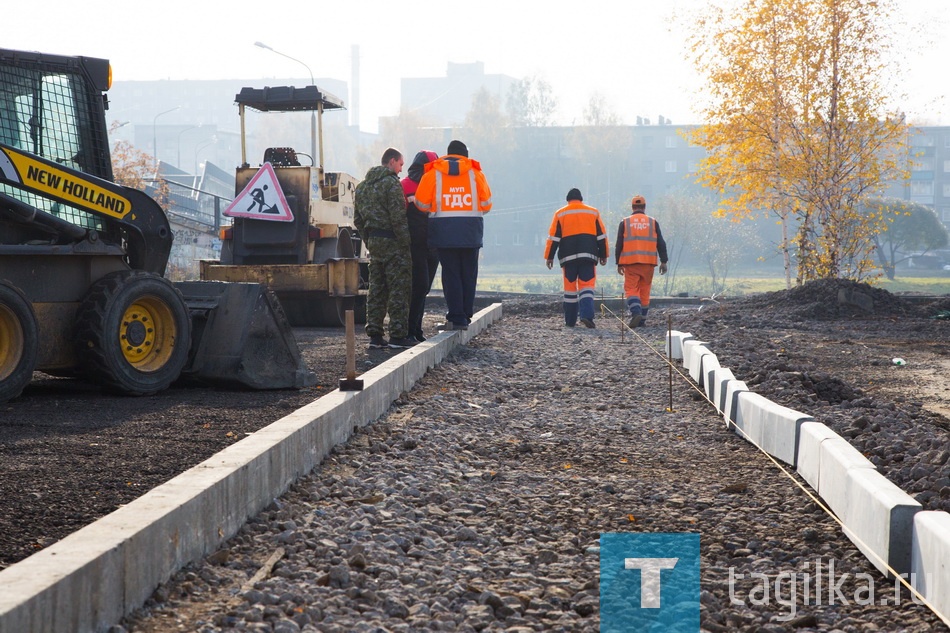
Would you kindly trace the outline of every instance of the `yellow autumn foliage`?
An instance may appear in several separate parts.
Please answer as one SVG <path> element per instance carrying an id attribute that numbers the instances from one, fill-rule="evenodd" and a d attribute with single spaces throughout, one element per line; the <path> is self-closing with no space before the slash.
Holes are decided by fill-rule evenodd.
<path id="1" fill-rule="evenodd" d="M 730 9 L 712 8 L 697 23 L 689 46 L 693 62 L 708 81 L 703 107 L 706 123 L 687 134 L 689 141 L 706 149 L 708 156 L 698 167 L 699 182 L 722 196 L 718 213 L 740 220 L 766 211 L 777 216 L 784 230 L 782 247 L 789 284 L 792 268 L 797 268 L 796 282 L 837 277 L 864 280 L 873 275 L 873 235 L 887 228 L 884 222 L 860 210 L 862 200 L 882 193 L 888 183 L 908 179 L 907 127 L 901 114 L 889 105 L 896 95 L 886 83 L 892 72 L 883 63 L 892 40 L 885 29 L 895 9 L 891 0 L 743 0 Z"/>

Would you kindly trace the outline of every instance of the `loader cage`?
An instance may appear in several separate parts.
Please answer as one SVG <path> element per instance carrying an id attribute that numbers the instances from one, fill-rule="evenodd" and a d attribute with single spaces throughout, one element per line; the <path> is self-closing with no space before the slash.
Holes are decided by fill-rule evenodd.
<path id="1" fill-rule="evenodd" d="M 106 96 L 98 91 L 108 89 L 109 75 L 108 61 L 92 58 L 78 58 L 0 49 L 0 143 L 22 150 L 73 169 L 111 181 L 113 176 L 105 119 Z M 106 233 L 110 229 L 94 215 L 64 203 L 54 201 L 13 185 L 1 183 L 0 191 L 36 208 L 52 214 L 74 225 Z"/>

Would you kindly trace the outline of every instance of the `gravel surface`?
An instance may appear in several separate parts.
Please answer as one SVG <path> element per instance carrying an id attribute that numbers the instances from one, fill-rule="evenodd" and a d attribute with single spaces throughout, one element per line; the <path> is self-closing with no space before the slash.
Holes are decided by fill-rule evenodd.
<path id="1" fill-rule="evenodd" d="M 921 308 L 865 287 L 848 288 L 872 299 L 862 307 L 837 302 L 839 287 L 818 284 L 793 292 L 687 308 L 654 308 L 650 326 L 621 336 L 619 324 L 600 317 L 598 330 L 563 328 L 556 301 L 506 301 L 505 318 L 431 371 L 376 423 L 361 430 L 214 554 L 178 573 L 113 632 L 216 631 L 596 631 L 598 627 L 598 536 L 605 532 L 699 532 L 702 536 L 702 625 L 706 631 L 947 631 L 936 616 L 883 578 L 793 481 L 754 448 L 726 429 L 712 407 L 687 380 L 676 376 L 670 407 L 669 371 L 661 355 L 664 322 L 708 341 L 721 362 L 758 393 L 809 414 L 847 436 L 891 478 L 930 509 L 948 509 L 948 435 L 941 375 L 931 367 L 945 355 L 948 323 L 927 318 L 938 307 Z M 841 593 L 818 604 L 763 602 L 757 575 L 824 573 L 833 561 Z M 899 352 L 908 365 L 896 368 L 890 361 Z"/>
<path id="2" fill-rule="evenodd" d="M 678 328 L 708 341 L 722 364 L 728 367 L 753 390 L 776 402 L 811 415 L 845 437 L 877 466 L 888 478 L 917 499 L 928 510 L 950 510 L 950 387 L 946 378 L 950 370 L 950 321 L 932 318 L 950 307 L 950 298 L 926 304 L 912 303 L 878 289 L 842 281 L 813 283 L 790 292 L 774 293 L 723 305 L 707 305 L 704 310 L 683 312 L 676 317 Z M 862 293 L 874 302 L 870 311 L 837 299 L 841 289 Z M 899 357 L 906 365 L 893 364 Z"/>
<path id="3" fill-rule="evenodd" d="M 249 391 L 177 386 L 153 396 L 135 398 L 110 395 L 85 381 L 53 377 L 37 372 L 32 383 L 18 399 L 0 404 L 0 568 L 7 567 L 120 507 L 248 435 L 338 387 L 340 379 L 345 377 L 345 341 L 343 328 L 294 328 L 303 360 L 317 375 L 317 385 L 302 390 Z M 367 349 L 368 339 L 358 328 L 357 369 L 359 374 L 391 357 L 392 351 Z M 424 320 L 432 332 L 438 317 L 433 313 Z"/>

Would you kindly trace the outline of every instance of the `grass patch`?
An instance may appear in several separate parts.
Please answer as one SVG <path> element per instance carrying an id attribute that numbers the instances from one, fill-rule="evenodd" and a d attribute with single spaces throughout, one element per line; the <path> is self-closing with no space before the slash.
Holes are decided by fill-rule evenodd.
<path id="1" fill-rule="evenodd" d="M 950 276 L 932 277 L 899 277 L 893 281 L 887 280 L 876 285 L 895 294 L 902 293 L 913 293 L 931 295 L 939 295 L 950 294 Z"/>
<path id="2" fill-rule="evenodd" d="M 484 266 L 480 269 L 477 287 L 479 291 L 541 294 L 560 294 L 563 290 L 562 279 L 559 267 L 549 270 L 542 264 L 519 267 L 504 267 Z M 936 273 L 932 276 L 898 277 L 893 281 L 882 278 L 871 284 L 896 294 L 950 295 L 950 273 L 942 274 Z M 654 276 L 653 296 L 712 296 L 714 292 L 709 277 L 698 274 L 678 273 L 672 276 Z M 742 296 L 777 291 L 785 289 L 785 280 L 781 275 L 764 275 L 726 279 L 725 289 L 714 294 L 725 296 Z M 623 279 L 616 272 L 616 267 L 612 264 L 597 267 L 597 296 L 623 297 Z M 441 282 L 437 274 L 435 288 L 441 288 Z"/>

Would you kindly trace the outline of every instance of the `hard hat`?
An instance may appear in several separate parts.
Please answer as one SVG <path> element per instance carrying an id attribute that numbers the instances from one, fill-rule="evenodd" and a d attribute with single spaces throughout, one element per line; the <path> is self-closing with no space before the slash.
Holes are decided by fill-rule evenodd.
<path id="1" fill-rule="evenodd" d="M 646 205 L 645 197 L 637 195 L 632 198 L 631 206 L 633 207 L 642 206 Z"/>

